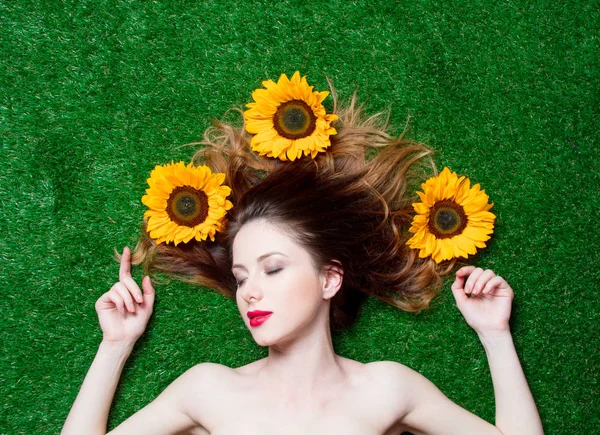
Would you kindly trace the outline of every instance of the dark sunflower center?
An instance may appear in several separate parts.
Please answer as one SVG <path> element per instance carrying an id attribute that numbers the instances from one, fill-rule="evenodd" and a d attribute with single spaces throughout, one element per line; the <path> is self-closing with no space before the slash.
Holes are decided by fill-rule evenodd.
<path id="1" fill-rule="evenodd" d="M 434 234 L 436 238 L 441 239 L 453 237 L 461 233 L 467 227 L 467 217 L 462 206 L 451 200 L 447 199 L 435 203 L 430 211 L 428 226 L 429 231 Z"/>
<path id="2" fill-rule="evenodd" d="M 280 105 L 277 110 L 273 118 L 274 127 L 280 136 L 290 139 L 300 139 L 311 135 L 314 131 L 316 127 L 316 117 L 312 110 L 304 101 L 298 100 L 290 100 Z"/>
<path id="3" fill-rule="evenodd" d="M 172 221 L 181 226 L 193 227 L 205 221 L 208 215 L 209 206 L 208 202 L 208 198 L 205 192 L 194 188 L 190 186 L 178 186 L 172 191 L 167 203 L 166 211 Z"/>

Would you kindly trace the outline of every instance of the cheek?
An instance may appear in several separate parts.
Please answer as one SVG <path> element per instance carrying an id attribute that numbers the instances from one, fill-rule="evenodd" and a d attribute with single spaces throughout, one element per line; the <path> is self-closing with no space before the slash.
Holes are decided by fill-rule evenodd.
<path id="1" fill-rule="evenodd" d="M 290 278 L 285 284 L 285 291 L 281 293 L 285 301 L 280 301 L 290 308 L 292 312 L 297 311 L 300 313 L 312 312 L 319 305 L 321 300 L 318 283 L 313 276 L 307 276 L 299 277 L 295 276 Z"/>

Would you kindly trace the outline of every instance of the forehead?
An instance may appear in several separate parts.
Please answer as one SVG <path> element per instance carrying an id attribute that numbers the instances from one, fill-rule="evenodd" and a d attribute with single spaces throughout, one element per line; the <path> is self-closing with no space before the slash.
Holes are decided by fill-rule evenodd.
<path id="1" fill-rule="evenodd" d="M 308 255 L 303 248 L 296 243 L 285 229 L 270 224 L 263 220 L 255 220 L 244 225 L 239 231 L 234 240 L 232 248 L 232 254 L 234 262 L 250 262 L 266 252 L 275 251 L 279 251 L 291 257 L 293 256 Z"/>

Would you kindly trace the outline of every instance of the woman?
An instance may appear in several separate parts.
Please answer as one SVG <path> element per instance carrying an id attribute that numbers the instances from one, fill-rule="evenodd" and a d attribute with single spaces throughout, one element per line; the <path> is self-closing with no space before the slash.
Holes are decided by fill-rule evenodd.
<path id="1" fill-rule="evenodd" d="M 203 197 L 207 208 L 210 202 L 204 194 L 175 201 L 169 196 L 169 231 L 159 232 L 157 224 L 147 219 L 134 256 L 126 246 L 120 259 L 119 281 L 96 301 L 96 308 L 103 333 L 102 342 L 61 434 L 105 434 L 109 408 L 124 364 L 152 313 L 155 294 L 149 275 L 142 280 L 142 292 L 130 275 L 130 264 L 144 263 L 147 271 L 160 270 L 186 281 L 209 286 L 236 300 L 242 318 L 257 344 L 269 347 L 268 357 L 234 369 L 219 364 L 202 363 L 192 367 L 171 384 L 154 401 L 119 425 L 110 434 L 338 434 L 499 434 L 543 434 L 542 425 L 513 345 L 509 324 L 513 292 L 504 279 L 487 270 L 468 265 L 457 270 L 452 289 L 458 307 L 485 347 L 493 380 L 497 407 L 495 427 L 452 402 L 425 377 L 398 362 L 382 361 L 363 364 L 335 354 L 330 331 L 348 326 L 356 319 L 361 303 L 368 293 L 409 312 L 424 309 L 439 290 L 442 276 L 452 268 L 454 261 L 443 270 L 431 259 L 422 257 L 407 245 L 413 198 L 406 194 L 419 163 L 431 153 L 425 146 L 389 136 L 373 117 L 363 121 L 353 99 L 348 108 L 337 111 L 334 93 L 334 110 L 341 118 L 327 151 L 314 152 L 309 159 L 295 158 L 297 150 L 283 151 L 291 162 L 273 160 L 283 149 L 267 151 L 263 142 L 251 147 L 243 131 L 219 124 L 206 135 L 206 148 L 197 154 L 213 170 L 220 171 L 231 187 L 231 206 L 222 225 L 215 224 L 217 235 L 207 230 L 198 244 L 188 231 L 178 240 L 173 222 L 195 214 Z M 297 110 L 285 123 L 291 129 L 303 124 Z M 374 159 L 365 158 L 366 149 L 385 147 Z M 165 182 L 150 179 L 148 194 Z M 229 208 L 223 196 L 219 203 L 223 212 Z M 205 192 L 220 190 L 216 183 Z M 147 205 L 161 202 L 146 198 Z M 252 132 L 251 115 L 246 130 Z M 206 211 L 204 218 L 219 214 Z M 284 127 L 277 130 L 284 137 Z"/>

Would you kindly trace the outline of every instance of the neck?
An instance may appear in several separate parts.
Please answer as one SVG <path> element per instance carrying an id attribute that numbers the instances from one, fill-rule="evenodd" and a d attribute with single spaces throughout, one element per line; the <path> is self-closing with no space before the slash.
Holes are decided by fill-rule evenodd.
<path id="1" fill-rule="evenodd" d="M 316 321 L 303 333 L 291 340 L 273 345 L 269 347 L 269 354 L 259 373 L 265 382 L 269 384 L 282 395 L 291 400 L 309 397 L 327 388 L 333 383 L 343 382 L 343 372 L 339 362 L 339 358 L 335 353 L 332 342 L 328 316 L 322 316 L 320 321 Z"/>

